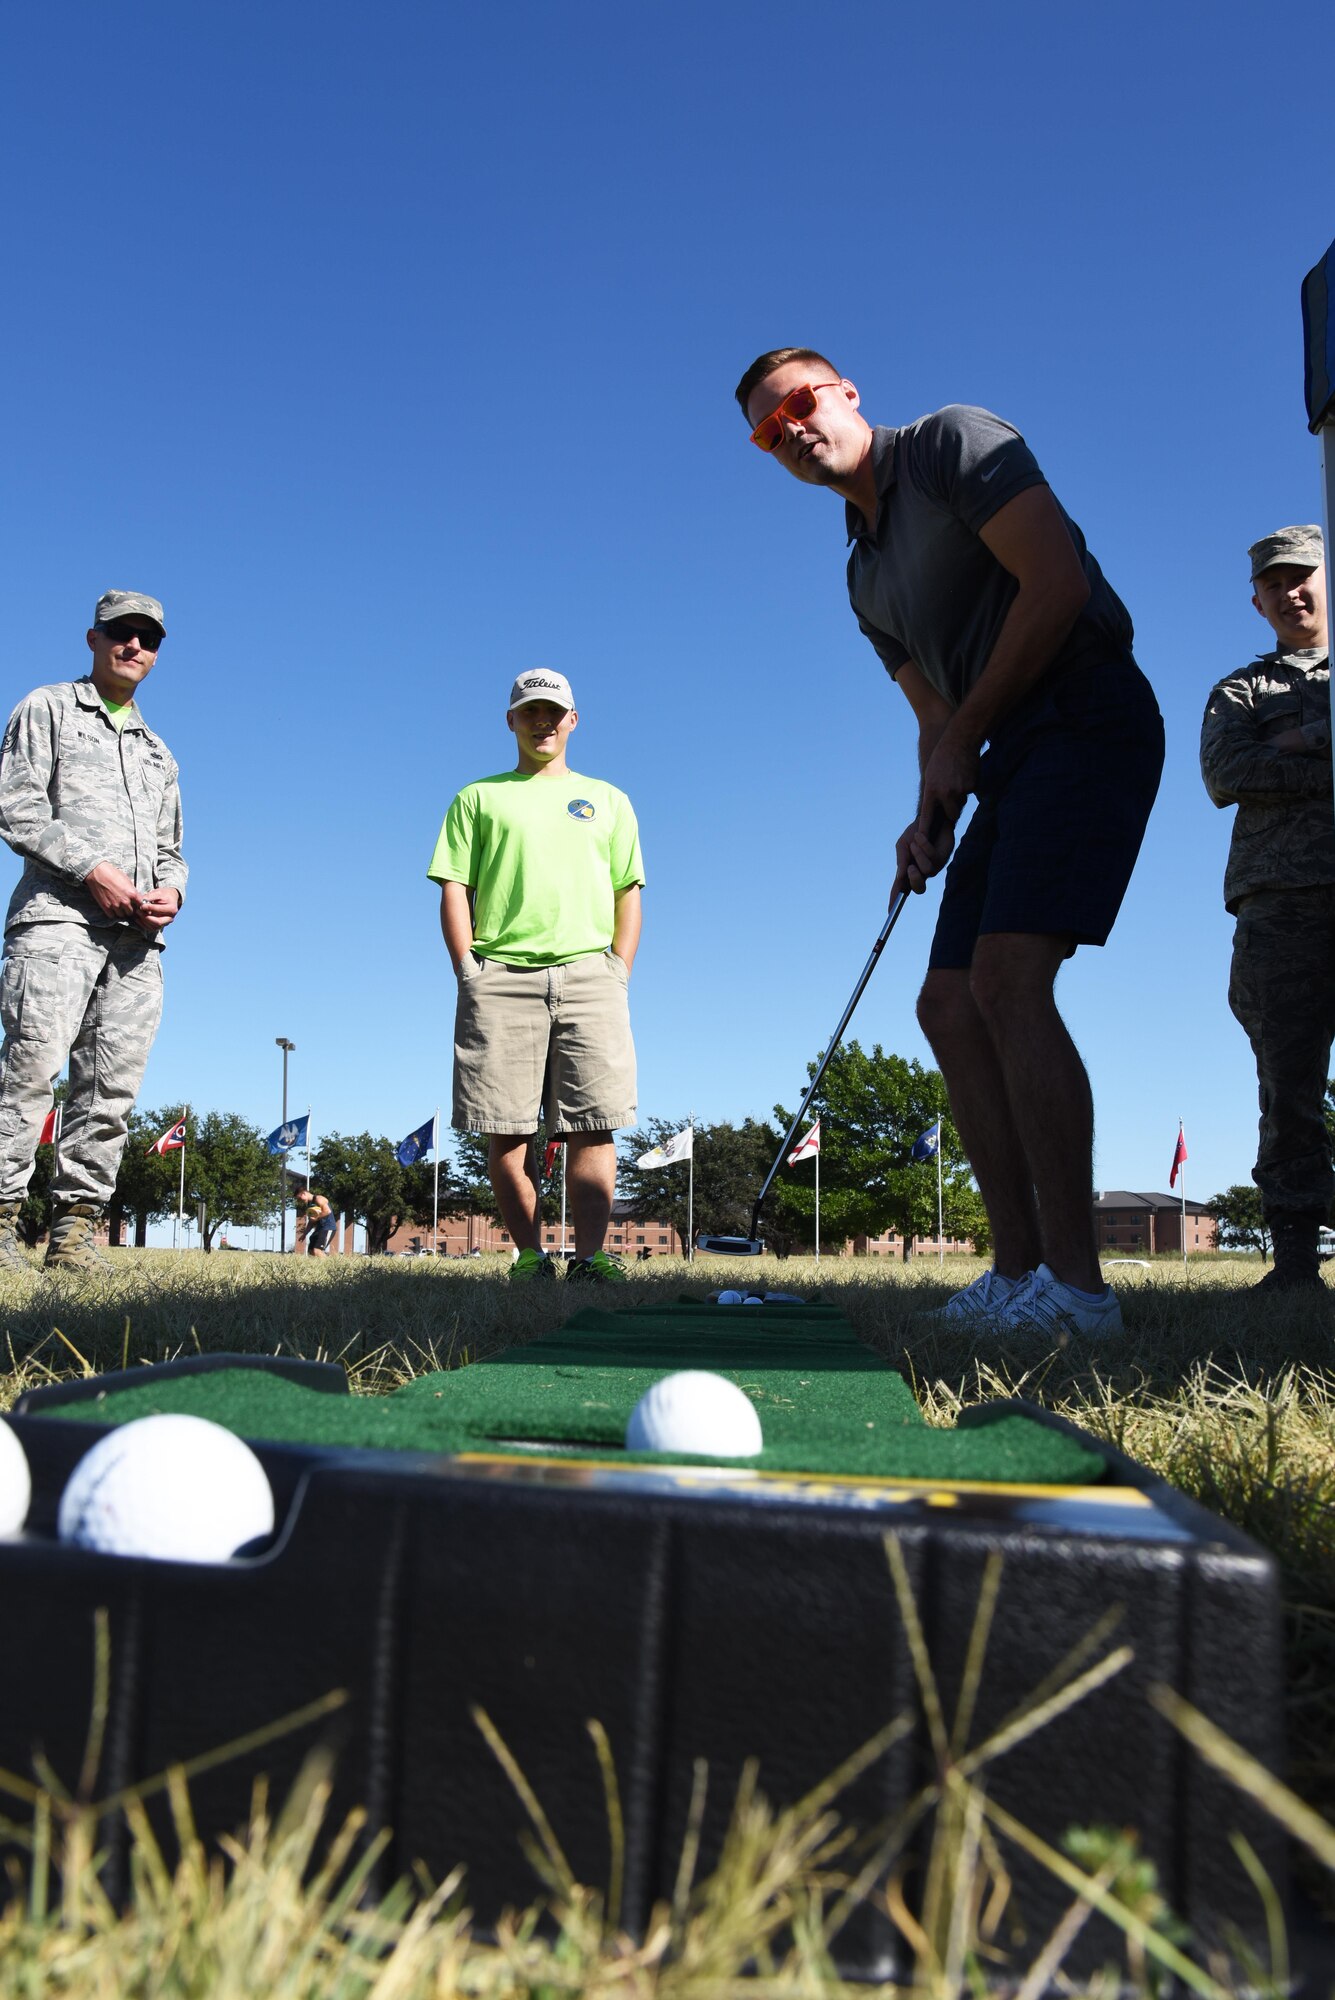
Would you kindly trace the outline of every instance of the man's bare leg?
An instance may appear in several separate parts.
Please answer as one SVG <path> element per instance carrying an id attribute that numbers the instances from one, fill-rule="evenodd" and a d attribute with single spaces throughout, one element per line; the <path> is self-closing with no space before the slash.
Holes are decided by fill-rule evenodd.
<path id="1" fill-rule="evenodd" d="M 977 1181 L 992 1229 L 994 1269 L 1002 1276 L 1015 1280 L 1034 1269 L 1043 1256 L 1033 1178 L 1023 1142 L 1010 1111 L 1008 1088 L 990 1031 L 970 990 L 969 970 L 929 970 L 918 1003 L 918 1018 L 934 1052 L 947 1086 L 952 1117 Z"/>
<path id="2" fill-rule="evenodd" d="M 489 1177 L 505 1227 L 518 1251 L 541 1248 L 539 1194 L 536 1154 L 533 1138 L 527 1135 L 494 1134 L 489 1137 L 488 1160 Z"/>
<path id="3" fill-rule="evenodd" d="M 565 1135 L 567 1185 L 574 1225 L 576 1256 L 589 1259 L 604 1246 L 615 1188 L 616 1170 L 615 1144 L 608 1132 L 572 1133 Z"/>
<path id="4" fill-rule="evenodd" d="M 1093 1218 L 1092 1162 L 1093 1108 L 1087 1073 L 1056 1006 L 1054 984 L 1068 944 L 1064 938 L 1018 934 L 991 934 L 978 939 L 970 976 L 970 991 L 991 1038 L 1004 1084 L 1009 1117 L 1027 1163 L 1027 1179 L 1036 1196 L 1043 1259 L 1062 1282 L 1092 1293 L 1104 1292 Z"/>

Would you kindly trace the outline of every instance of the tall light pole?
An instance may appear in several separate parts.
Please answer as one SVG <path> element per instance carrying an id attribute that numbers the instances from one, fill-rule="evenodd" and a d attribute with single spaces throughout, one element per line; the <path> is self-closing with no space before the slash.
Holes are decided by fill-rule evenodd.
<path id="1" fill-rule="evenodd" d="M 288 1057 L 297 1047 L 293 1041 L 283 1036 L 278 1036 L 275 1043 L 282 1051 L 282 1125 L 287 1125 L 288 1107 Z M 280 1254 L 285 1252 L 286 1196 L 286 1152 L 282 1151 L 280 1157 L 281 1193 L 280 1218 Z"/>

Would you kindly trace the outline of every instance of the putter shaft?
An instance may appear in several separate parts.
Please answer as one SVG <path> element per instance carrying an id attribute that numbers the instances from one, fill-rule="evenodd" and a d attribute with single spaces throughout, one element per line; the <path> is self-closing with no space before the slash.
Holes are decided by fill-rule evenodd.
<path id="1" fill-rule="evenodd" d="M 844 1032 L 882 952 L 909 897 L 909 890 L 903 890 L 891 905 L 887 917 L 849 1001 L 835 1029 L 808 1089 L 790 1125 L 753 1208 L 750 1233 L 753 1240 L 758 1238 L 760 1216 L 766 1197 L 799 1127 L 815 1096 L 829 1063 L 839 1046 Z"/>

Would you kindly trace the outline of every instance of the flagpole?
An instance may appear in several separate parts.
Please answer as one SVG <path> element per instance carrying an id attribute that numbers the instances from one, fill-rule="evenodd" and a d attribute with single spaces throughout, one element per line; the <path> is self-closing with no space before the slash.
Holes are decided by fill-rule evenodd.
<path id="1" fill-rule="evenodd" d="M 183 1133 L 178 1188 L 178 1201 L 177 1224 L 181 1224 L 183 1220 L 184 1183 L 184 1175 L 186 1151 L 185 1137 Z M 174 1250 L 177 1246 L 176 1233 L 174 1229 Z"/>
<path id="2" fill-rule="evenodd" d="M 433 1256 L 438 1255 L 439 1174 L 439 1106 L 434 1112 L 433 1127 L 433 1148 L 435 1156 L 435 1167 L 433 1185 L 433 1237 L 432 1250 Z"/>
<path id="3" fill-rule="evenodd" d="M 566 1164 L 567 1146 L 563 1139 L 561 1146 L 561 1207 L 560 1248 L 563 1255 L 568 1249 L 567 1241 Z"/>
<path id="4" fill-rule="evenodd" d="M 1185 1274 L 1187 1265 L 1186 1226 L 1185 1159 L 1181 1171 L 1181 1240 L 1182 1258 Z M 1183 1122 L 1180 1118 L 1179 1125 L 1179 1145 L 1181 1145 L 1184 1137 L 1184 1127 Z"/>
<path id="5" fill-rule="evenodd" d="M 943 1269 L 944 1257 L 942 1173 L 942 1121 L 939 1116 L 937 1127 L 937 1146 L 936 1150 L 938 1193 L 938 1233 L 939 1269 Z"/>
<path id="6" fill-rule="evenodd" d="M 691 1135 L 689 1157 L 688 1186 L 688 1262 L 693 1262 L 694 1250 L 693 1211 L 694 1137 L 694 1116 L 692 1111 L 688 1119 L 688 1126 Z"/>
<path id="7" fill-rule="evenodd" d="M 820 1150 L 818 1145 L 815 1157 L 816 1161 L 815 1174 L 815 1260 L 818 1264 L 820 1260 L 820 1235 L 819 1218 L 820 1196 Z"/>

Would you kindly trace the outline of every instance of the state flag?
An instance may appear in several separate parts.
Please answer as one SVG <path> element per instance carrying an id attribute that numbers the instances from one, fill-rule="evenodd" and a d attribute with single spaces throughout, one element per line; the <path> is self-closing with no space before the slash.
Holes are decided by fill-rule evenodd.
<path id="1" fill-rule="evenodd" d="M 181 1117 L 164 1131 L 146 1150 L 145 1158 L 154 1154 L 163 1155 L 172 1150 L 182 1150 L 186 1144 L 186 1114 L 183 1113 Z"/>
<path id="2" fill-rule="evenodd" d="M 56 1103 L 48 1113 L 41 1129 L 38 1142 L 39 1146 L 56 1144 L 60 1134 L 63 1106 Z"/>
<path id="3" fill-rule="evenodd" d="M 792 1152 L 788 1155 L 787 1164 L 791 1166 L 798 1163 L 808 1157 L 818 1154 L 820 1150 L 820 1121 L 817 1120 Z"/>
<path id="4" fill-rule="evenodd" d="M 1180 1125 L 1169 1178 L 1170 1191 L 1174 1186 L 1178 1172 L 1188 1158 L 1188 1154 L 1182 1125 Z"/>
<path id="5" fill-rule="evenodd" d="M 935 1123 L 921 1134 L 912 1146 L 910 1156 L 913 1161 L 925 1161 L 936 1156 L 939 1150 L 941 1133 L 941 1121 L 939 1118 Z"/>
<path id="6" fill-rule="evenodd" d="M 666 1141 L 656 1146 L 637 1159 L 636 1164 L 640 1169 L 652 1169 L 679 1163 L 691 1159 L 693 1151 L 693 1125 L 688 1126 Z"/>
<path id="7" fill-rule="evenodd" d="M 558 1154 L 565 1142 L 561 1139 L 555 1139 L 548 1142 L 545 1148 L 543 1166 L 543 1179 L 550 1178 L 553 1172 Z"/>
<path id="8" fill-rule="evenodd" d="M 307 1145 L 310 1112 L 301 1117 L 281 1125 L 268 1135 L 267 1142 L 268 1151 L 272 1154 L 281 1154 L 293 1149 L 303 1149 Z"/>
<path id="9" fill-rule="evenodd" d="M 395 1147 L 395 1157 L 402 1166 L 410 1167 L 436 1147 L 436 1134 L 437 1113 L 413 1131 Z"/>

